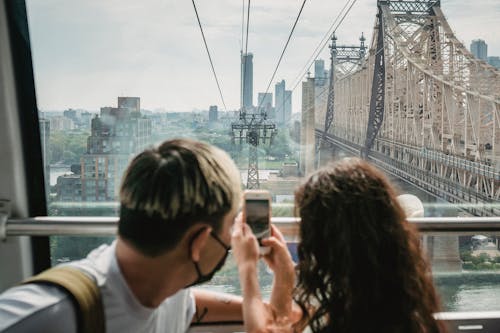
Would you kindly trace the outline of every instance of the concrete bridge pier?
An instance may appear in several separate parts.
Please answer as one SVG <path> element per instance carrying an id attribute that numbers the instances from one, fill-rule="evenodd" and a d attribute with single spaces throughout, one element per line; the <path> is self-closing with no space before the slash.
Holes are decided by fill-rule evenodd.
<path id="1" fill-rule="evenodd" d="M 303 176 L 306 176 L 313 172 L 315 168 L 315 147 L 316 147 L 314 126 L 315 122 L 315 117 L 314 78 L 308 77 L 306 82 L 302 82 L 302 110 L 301 121 L 300 144 L 301 144 L 300 151 L 300 160 L 299 164 L 300 170 Z"/>
<path id="2" fill-rule="evenodd" d="M 423 249 L 427 254 L 432 267 L 433 272 L 462 272 L 462 263 L 460 257 L 458 236 L 427 236 L 423 235 Z"/>
<path id="3" fill-rule="evenodd" d="M 323 144 L 317 153 L 318 153 L 317 160 L 318 160 L 317 167 L 318 168 L 325 166 L 329 163 L 333 162 L 334 160 L 338 159 L 336 151 L 335 152 L 336 148 L 332 146 Z"/>

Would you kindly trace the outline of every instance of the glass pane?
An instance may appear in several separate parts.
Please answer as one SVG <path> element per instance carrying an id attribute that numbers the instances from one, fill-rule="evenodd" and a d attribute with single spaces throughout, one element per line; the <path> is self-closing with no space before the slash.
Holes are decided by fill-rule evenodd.
<path id="1" fill-rule="evenodd" d="M 404 11 L 414 19 L 386 21 L 399 26 L 387 30 L 384 42 L 385 62 L 376 62 L 378 39 L 372 26 L 377 14 L 376 0 L 365 6 L 354 5 L 336 32 L 338 38 L 329 42 L 329 28 L 344 3 L 332 1 L 307 4 L 276 75 L 271 77 L 301 3 L 284 0 L 252 2 L 249 36 L 245 41 L 241 2 L 198 2 L 198 11 L 224 100 L 220 96 L 204 46 L 192 4 L 188 1 L 148 1 L 147 5 L 132 0 L 106 1 L 27 0 L 48 199 L 49 215 L 117 216 L 117 195 L 123 171 L 132 157 L 147 146 L 173 137 L 189 137 L 209 142 L 227 151 L 240 168 L 242 186 L 271 190 L 273 202 L 273 216 L 293 216 L 293 191 L 306 175 L 333 160 L 360 155 L 368 145 L 370 161 L 383 169 L 401 193 L 414 194 L 423 202 L 423 216 L 500 216 L 500 113 L 498 76 L 490 66 L 499 66 L 500 45 L 494 32 L 498 30 L 498 10 L 492 1 L 478 0 L 474 6 L 443 1 L 419 2 L 414 6 L 439 5 L 447 17 L 430 18 L 427 11 Z M 442 291 L 446 309 L 483 309 L 482 300 L 493 307 L 494 300 L 481 294 L 483 277 L 491 284 L 495 281 L 498 263 L 495 254 L 487 258 L 471 250 L 472 236 L 424 236 L 425 247 L 458 250 L 448 268 L 434 260 L 436 282 Z M 90 244 L 88 238 L 71 239 L 75 248 L 64 248 L 62 238 L 52 238 L 53 263 L 85 256 Z M 212 282 L 212 286 L 238 292 L 235 265 L 230 262 Z M 377 114 L 376 89 L 371 90 L 375 71 L 384 78 L 383 115 Z M 261 276 L 264 289 L 268 290 L 269 273 L 262 267 Z M 489 241 L 481 246 L 490 247 L 498 241 L 491 235 L 484 235 Z M 334 43 L 335 62 L 331 63 L 328 45 Z M 461 298 L 473 300 L 475 294 L 479 299 L 462 306 Z M 488 36 L 488 40 L 471 40 L 479 36 Z M 446 30 L 448 21 L 455 32 Z"/>
<path id="2" fill-rule="evenodd" d="M 500 262 L 499 233 L 481 233 L 473 234 L 461 233 L 455 234 L 423 235 L 423 246 L 432 264 L 434 280 L 441 297 L 443 308 L 447 311 L 500 311 L 500 306 L 497 301 L 500 291 Z"/>
<path id="3" fill-rule="evenodd" d="M 103 244 L 109 244 L 113 241 L 114 237 L 101 237 L 79 236 L 50 236 L 51 260 L 51 264 L 54 265 L 80 259 L 85 256 L 92 250 Z"/>
<path id="4" fill-rule="evenodd" d="M 423 234 L 422 239 L 422 246 L 432 265 L 434 281 L 441 300 L 442 311 L 500 311 L 500 305 L 497 301 L 500 296 L 500 254 L 499 241 L 500 233 L 490 233 L 486 234 L 434 235 Z M 231 255 L 224 268 L 208 283 L 203 287 L 212 290 L 231 292 L 241 295 L 241 290 L 238 278 L 238 270 Z M 270 298 L 273 274 L 261 259 L 258 268 L 258 276 L 264 298 Z M 288 246 L 293 258 L 297 261 L 296 250 L 297 241 L 289 241 Z"/>

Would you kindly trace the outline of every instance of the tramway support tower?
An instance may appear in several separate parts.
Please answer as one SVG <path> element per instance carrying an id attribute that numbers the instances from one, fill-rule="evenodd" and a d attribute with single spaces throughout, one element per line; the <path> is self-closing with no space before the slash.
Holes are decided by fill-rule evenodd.
<path id="1" fill-rule="evenodd" d="M 316 138 L 355 155 L 360 155 L 384 170 L 475 215 L 482 216 L 500 216 L 500 143 L 500 71 L 483 60 L 475 58 L 454 34 L 441 9 L 439 0 L 407 1 L 378 0 L 376 22 L 366 56 L 354 70 L 344 73 L 340 72 L 335 61 L 328 105 L 325 110 L 326 117 L 315 117 Z M 331 58 L 339 57 L 338 53 Z"/>
<path id="2" fill-rule="evenodd" d="M 231 124 L 231 129 L 232 143 L 235 144 L 243 145 L 243 143 L 248 143 L 249 154 L 248 159 L 247 189 L 259 189 L 260 187 L 258 160 L 258 146 L 262 144 L 272 144 L 274 138 L 277 133 L 276 125 L 267 119 L 267 113 L 264 111 L 247 113 L 244 107 L 242 107 L 238 121 Z"/>

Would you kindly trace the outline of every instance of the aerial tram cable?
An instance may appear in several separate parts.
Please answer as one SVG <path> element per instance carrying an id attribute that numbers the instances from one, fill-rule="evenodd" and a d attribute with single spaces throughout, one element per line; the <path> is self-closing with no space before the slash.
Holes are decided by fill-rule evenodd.
<path id="1" fill-rule="evenodd" d="M 298 85 L 301 81 L 301 78 L 308 72 L 301 73 L 304 69 L 308 70 L 308 69 L 312 64 L 311 60 L 314 55 L 313 61 L 317 59 L 317 58 L 324 48 L 328 42 L 329 38 L 335 33 L 344 20 L 347 15 L 350 11 L 357 0 L 348 0 L 337 16 L 325 35 L 320 42 L 314 51 L 312 55 L 308 60 L 305 66 L 301 69 L 300 74 L 296 77 L 295 82 L 292 89 L 292 93 L 296 89 Z M 341 16 L 342 17 L 336 26 L 334 30 L 330 32 L 337 22 Z M 349 7 L 342 16 L 342 14 L 347 6 Z M 321 96 L 324 91 L 317 96 L 317 97 Z M 291 97 L 287 97 L 286 102 Z M 328 37 L 326 41 L 325 40 L 326 37 Z"/>
<path id="2" fill-rule="evenodd" d="M 330 32 L 335 23 L 342 14 L 343 11 L 347 6 L 351 0 L 348 0 L 344 7 L 339 13 L 337 17 L 332 25 L 327 32 L 326 36 L 330 37 L 335 33 L 344 20 L 347 15 L 350 11 L 357 0 L 352 1 L 347 11 L 343 15 L 340 21 L 332 32 Z M 328 42 L 329 38 L 324 42 L 325 37 L 323 37 L 315 51 L 313 52 L 313 56 L 316 52 L 316 55 L 313 60 L 314 62 L 317 58 Z M 296 89 L 302 78 L 307 72 L 302 74 L 302 70 L 307 69 L 312 65 L 312 61 L 310 64 L 309 62 L 311 58 L 310 57 L 308 61 L 301 71 L 301 75 L 296 77 L 300 79 L 295 81 L 297 82 L 293 85 L 292 92 Z M 284 101 L 286 102 L 291 97 L 289 97 Z M 321 47 L 318 52 L 318 46 L 322 46 Z M 318 98 L 322 93 L 317 96 Z"/>
<path id="3" fill-rule="evenodd" d="M 350 11 L 352 7 L 357 0 L 355 0 L 351 3 L 347 12 L 343 16 L 341 21 L 333 31 L 334 32 L 330 32 L 338 19 L 342 13 L 349 4 L 351 0 L 348 0 L 342 9 L 332 25 L 327 32 L 320 42 L 310 58 L 299 74 L 295 79 L 295 83 L 292 89 L 293 92 L 301 81 L 301 78 L 308 72 L 301 72 L 307 69 L 313 64 L 311 60 L 315 53 L 316 55 L 312 61 L 316 60 L 320 53 L 324 48 L 329 38 L 325 41 L 325 37 L 331 37 L 337 30 L 349 11 Z M 440 0 L 434 0 L 429 6 L 429 8 L 439 1 Z M 409 26 L 401 30 L 404 32 L 408 32 Z M 382 51 L 381 49 L 376 51 L 375 56 Z M 424 13 L 421 13 L 417 18 L 423 17 Z M 318 53 L 319 46 L 321 46 L 321 48 Z M 321 94 L 316 97 L 319 97 L 322 93 Z"/>
<path id="4" fill-rule="evenodd" d="M 278 61 L 271 78 L 266 89 L 265 94 L 266 96 L 269 91 L 269 89 L 273 81 L 280 64 L 283 58 L 285 52 L 293 34 L 295 28 L 303 10 L 305 4 L 307 0 L 304 0 L 302 4 L 298 14 L 293 25 L 289 35 Z M 261 110 L 260 109 L 264 100 L 263 98 L 258 106 L 257 110 Z"/>
<path id="5" fill-rule="evenodd" d="M 327 34 L 323 37 L 318 46 L 322 46 L 318 49 L 318 48 L 313 52 L 313 56 L 316 53 L 312 61 L 308 60 L 308 61 L 302 70 L 307 70 L 304 73 L 296 77 L 296 82 L 292 89 L 293 92 L 301 81 L 303 76 L 306 74 L 310 67 L 313 63 L 319 56 L 319 55 L 323 50 L 327 44 L 331 37 L 337 30 L 343 22 L 345 18 L 350 11 L 357 0 L 353 0 L 350 4 L 347 10 L 342 14 L 343 11 L 347 6 L 351 0 L 348 0 L 344 7 L 339 13 L 331 26 L 327 32 Z M 335 21 L 336 22 L 340 16 L 342 16 L 339 22 L 337 23 L 335 28 L 330 32 L 335 25 Z"/>
<path id="6" fill-rule="evenodd" d="M 198 13 L 196 5 L 194 0 L 192 0 L 192 2 L 197 19 L 202 36 L 205 47 L 209 60 L 214 77 L 215 78 L 218 89 L 225 111 L 227 111 L 227 109 L 222 92 L 220 85 L 214 66 L 208 46 L 206 40 L 204 33 Z"/>
<path id="7" fill-rule="evenodd" d="M 329 40 L 332 34 L 332 30 L 344 11 L 345 11 L 349 4 L 351 0 L 347 0 L 347 1 L 344 6 L 336 17 L 327 31 L 314 50 L 309 58 L 306 63 L 299 72 L 297 76 L 294 78 L 293 82 L 297 82 L 297 80 L 301 80 L 304 75 L 303 73 L 307 73 L 308 68 L 311 66 L 313 61 L 316 60 L 317 56 L 313 59 L 314 56 L 322 45 L 323 45 L 323 50 L 324 46 L 323 44 L 325 40 Z"/>

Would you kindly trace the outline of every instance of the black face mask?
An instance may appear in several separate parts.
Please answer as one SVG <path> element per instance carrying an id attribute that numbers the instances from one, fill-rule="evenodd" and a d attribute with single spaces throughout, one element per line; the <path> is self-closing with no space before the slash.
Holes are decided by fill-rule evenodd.
<path id="1" fill-rule="evenodd" d="M 199 267 L 198 262 L 193 261 L 196 270 L 198 275 L 198 277 L 193 283 L 189 284 L 186 288 L 206 282 L 212 279 L 216 272 L 220 270 L 223 266 L 226 260 L 229 253 L 230 247 L 223 242 L 215 233 L 211 232 L 210 231 L 210 235 L 226 250 L 224 255 L 212 271 L 204 275 L 201 271 Z M 197 236 L 196 234 L 191 242 L 192 243 Z"/>

